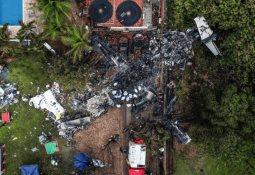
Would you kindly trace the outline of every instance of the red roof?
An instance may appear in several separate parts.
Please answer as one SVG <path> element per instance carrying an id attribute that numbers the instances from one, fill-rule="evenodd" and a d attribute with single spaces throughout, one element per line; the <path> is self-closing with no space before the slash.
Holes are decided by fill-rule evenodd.
<path id="1" fill-rule="evenodd" d="M 132 168 L 130 169 L 129 170 L 129 175 L 144 175 L 145 173 L 144 169 L 138 168 Z"/>
<path id="2" fill-rule="evenodd" d="M 105 23 L 97 23 L 97 26 L 106 27 L 123 27 L 123 26 L 118 20 L 116 16 L 116 10 L 119 5 L 126 0 L 107 0 L 112 4 L 113 8 L 113 14 L 111 18 Z M 143 0 L 135 0 L 135 1 L 140 8 L 143 9 Z M 142 26 L 143 22 L 142 24 L 142 16 L 139 21 L 133 26 L 137 27 Z M 87 0 L 86 3 L 86 7 L 87 5 L 88 9 L 93 0 Z"/>
<path id="3" fill-rule="evenodd" d="M 10 121 L 10 113 L 8 112 L 3 112 L 2 115 L 2 122 L 3 124 L 6 123 L 8 124 Z"/>

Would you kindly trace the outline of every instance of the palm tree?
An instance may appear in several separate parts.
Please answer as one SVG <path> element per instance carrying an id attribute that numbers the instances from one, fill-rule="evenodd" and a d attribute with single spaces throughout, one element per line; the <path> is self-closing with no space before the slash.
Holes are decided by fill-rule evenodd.
<path id="1" fill-rule="evenodd" d="M 37 34 L 35 31 L 34 21 L 32 21 L 27 24 L 26 24 L 22 21 L 19 22 L 19 23 L 21 27 L 22 28 L 18 31 L 17 36 L 17 38 L 21 41 L 23 41 L 25 39 L 29 39 L 34 44 L 40 44 L 41 39 L 42 35 L 41 34 Z"/>
<path id="2" fill-rule="evenodd" d="M 36 6 L 37 9 L 43 13 L 41 17 L 42 21 L 43 19 L 44 27 L 44 35 L 54 40 L 58 39 L 61 35 L 64 27 L 67 22 L 70 21 L 71 11 L 71 4 L 70 0 L 38 0 L 38 2 Z"/>
<path id="3" fill-rule="evenodd" d="M 42 12 L 43 12 L 42 18 L 46 24 L 56 23 L 57 26 L 60 26 L 64 24 L 68 18 L 70 18 L 71 10 L 71 2 L 67 0 L 38 0 L 36 8 Z"/>
<path id="4" fill-rule="evenodd" d="M 63 37 L 62 38 L 63 43 L 71 47 L 71 49 L 66 53 L 69 55 L 71 55 L 74 63 L 78 61 L 81 61 L 84 57 L 84 53 L 91 50 L 91 48 L 89 45 L 89 39 L 90 33 L 88 30 L 84 30 L 83 26 L 79 27 L 73 26 L 75 27 L 68 27 L 67 30 L 67 35 Z"/>
<path id="5" fill-rule="evenodd" d="M 4 24 L 0 29 L 0 46 L 3 44 L 7 43 L 9 40 L 9 36 L 10 34 L 8 30 L 8 24 Z"/>
<path id="6" fill-rule="evenodd" d="M 44 37 L 48 37 L 52 39 L 52 40 L 56 40 L 60 38 L 59 37 L 63 34 L 63 29 L 65 29 L 65 27 L 61 26 L 59 26 L 55 23 L 50 23 L 52 24 L 45 25 L 43 33 Z"/>

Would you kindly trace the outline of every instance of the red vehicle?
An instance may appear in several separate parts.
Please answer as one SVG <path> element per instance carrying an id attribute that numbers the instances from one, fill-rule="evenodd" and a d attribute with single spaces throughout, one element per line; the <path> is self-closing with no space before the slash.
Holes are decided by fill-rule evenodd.
<path id="1" fill-rule="evenodd" d="M 142 139 L 138 138 L 133 141 L 130 141 L 129 144 L 129 149 L 128 160 L 130 168 L 129 169 L 129 175 L 143 175 L 145 174 L 145 170 L 146 154 L 146 145 L 144 144 Z"/>
<path id="2" fill-rule="evenodd" d="M 3 125 L 6 124 L 10 123 L 11 117 L 9 112 L 2 112 L 1 119 L 2 119 L 2 123 Z"/>

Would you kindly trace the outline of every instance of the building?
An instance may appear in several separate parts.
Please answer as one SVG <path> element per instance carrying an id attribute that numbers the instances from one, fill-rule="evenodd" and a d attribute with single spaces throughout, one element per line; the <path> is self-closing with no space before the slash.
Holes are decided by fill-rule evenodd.
<path id="1" fill-rule="evenodd" d="M 153 4 L 156 5 L 152 1 L 148 0 L 134 0 L 136 1 L 130 0 L 87 0 L 86 5 L 88 17 L 92 20 L 94 28 L 99 29 L 109 29 L 115 31 L 135 31 L 152 29 L 153 27 L 152 21 L 153 13 Z"/>

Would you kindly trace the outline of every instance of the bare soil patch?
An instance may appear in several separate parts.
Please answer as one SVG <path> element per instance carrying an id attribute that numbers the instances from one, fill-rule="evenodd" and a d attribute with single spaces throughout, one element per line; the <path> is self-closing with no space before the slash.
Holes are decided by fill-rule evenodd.
<path id="1" fill-rule="evenodd" d="M 74 136 L 75 145 L 76 149 L 82 152 L 87 152 L 93 157 L 97 158 L 111 165 L 110 167 L 106 167 L 101 169 L 99 169 L 92 173 L 94 175 L 122 175 L 124 167 L 124 161 L 125 157 L 121 154 L 120 150 L 120 146 L 122 146 L 122 139 L 124 139 L 124 135 L 122 131 L 123 130 L 122 121 L 123 117 L 125 117 L 123 109 L 119 109 L 115 108 L 116 109 L 110 109 L 107 113 L 93 121 L 90 126 L 86 129 L 79 132 Z M 120 138 L 119 142 L 111 145 L 111 153 L 108 151 L 102 151 L 102 146 L 106 143 L 108 138 L 114 134 L 119 134 Z"/>

